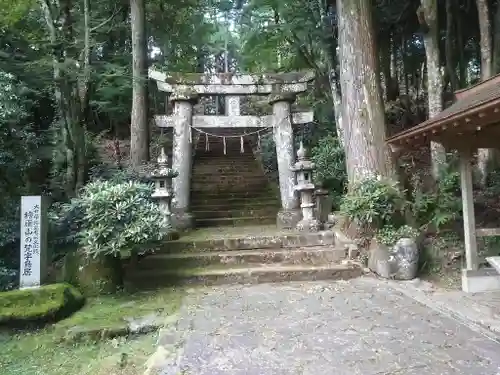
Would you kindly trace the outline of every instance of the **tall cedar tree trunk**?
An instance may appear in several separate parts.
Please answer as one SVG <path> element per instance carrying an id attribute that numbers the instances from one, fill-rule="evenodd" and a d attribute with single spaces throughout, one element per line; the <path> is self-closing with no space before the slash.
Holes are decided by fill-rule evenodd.
<path id="1" fill-rule="evenodd" d="M 371 6 L 371 0 L 337 0 L 337 11 L 339 23 L 340 67 L 340 77 L 343 111 L 344 139 L 349 186 L 364 179 L 377 176 L 388 177 L 392 171 L 389 152 L 385 144 L 385 119 L 381 94 L 373 36 Z"/>
<path id="2" fill-rule="evenodd" d="M 460 6 L 454 5 L 454 17 L 456 24 L 456 41 L 458 58 L 459 76 L 459 88 L 464 88 L 467 84 L 467 64 L 465 56 L 465 49 L 464 36 L 463 23 L 462 19 L 463 15 L 461 11 Z"/>
<path id="3" fill-rule="evenodd" d="M 454 0 L 446 0 L 446 35 L 445 44 L 446 66 L 447 73 L 451 88 L 452 93 L 457 90 L 459 86 L 458 79 L 455 68 L 456 66 L 455 62 L 454 41 L 455 28 L 454 27 Z M 456 46 L 459 48 L 464 48 L 461 46 Z"/>
<path id="4" fill-rule="evenodd" d="M 497 74 L 500 73 L 500 2 L 499 2 L 496 9 L 494 19 L 494 26 L 493 45 L 493 49 L 494 53 L 493 58 L 493 74 Z"/>
<path id="5" fill-rule="evenodd" d="M 133 166 L 138 166 L 149 160 L 149 136 L 148 113 L 148 93 L 147 70 L 147 44 L 146 35 L 145 0 L 130 0 L 132 49 L 133 67 L 133 86 L 131 120 L 131 142 L 130 146 L 131 162 Z"/>
<path id="6" fill-rule="evenodd" d="M 438 35 L 438 19 L 437 15 L 438 9 L 437 4 L 437 0 L 422 0 L 421 5 L 417 10 L 417 14 L 424 36 L 424 43 L 426 52 L 427 70 L 428 111 L 429 118 L 432 118 L 442 111 L 442 80 L 440 68 L 439 40 Z M 440 144 L 435 142 L 431 142 L 431 151 L 432 175 L 437 181 L 440 170 L 446 161 L 446 155 L 444 147 Z"/>
<path id="7" fill-rule="evenodd" d="M 491 77 L 492 73 L 492 50 L 491 29 L 491 25 L 489 15 L 488 3 L 487 0 L 476 0 L 479 20 L 480 34 L 481 67 L 481 77 L 483 81 Z M 480 173 L 481 179 L 480 181 L 482 186 L 486 185 L 489 164 L 493 157 L 493 150 L 487 149 L 478 149 L 478 168 Z"/>

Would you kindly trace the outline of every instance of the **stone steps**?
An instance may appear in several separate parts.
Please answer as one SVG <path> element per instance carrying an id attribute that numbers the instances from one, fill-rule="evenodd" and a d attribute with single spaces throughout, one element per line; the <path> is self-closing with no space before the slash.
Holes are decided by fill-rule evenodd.
<path id="1" fill-rule="evenodd" d="M 252 175 L 263 174 L 263 172 L 258 165 L 253 165 L 242 163 L 229 164 L 225 165 L 223 164 L 219 164 L 214 161 L 211 161 L 202 166 L 197 166 L 193 167 L 193 176 L 199 175 L 212 174 L 224 175 L 229 174 L 235 174 Z"/>
<path id="2" fill-rule="evenodd" d="M 276 223 L 276 214 L 272 216 L 264 216 L 260 217 L 258 216 L 226 217 L 222 218 L 218 217 L 204 218 L 195 218 L 196 226 L 201 228 L 217 226 L 245 226 L 250 225 L 254 223 L 258 223 L 263 225 Z"/>
<path id="3" fill-rule="evenodd" d="M 239 191 L 232 191 L 228 190 L 224 191 L 218 191 L 216 187 L 210 190 L 199 190 L 191 191 L 191 202 L 195 203 L 196 202 L 206 202 L 213 201 L 219 199 L 232 199 L 236 200 L 249 199 L 275 199 L 276 195 L 273 190 L 269 188 L 265 190 L 257 191 L 248 191 L 243 189 Z"/>
<path id="4" fill-rule="evenodd" d="M 267 188 L 269 187 L 269 180 L 264 176 L 244 176 L 244 177 L 236 175 L 231 178 L 227 178 L 226 176 L 216 176 L 212 175 L 212 180 L 218 177 L 219 179 L 217 186 L 226 187 L 239 187 L 237 184 L 251 186 L 249 185 L 262 187 L 263 186 Z M 197 186 L 201 184 L 207 185 L 206 184 L 211 181 L 206 178 L 200 179 L 196 176 L 191 179 L 191 186 Z"/>
<path id="5" fill-rule="evenodd" d="M 209 137 L 210 151 L 205 151 L 205 137 L 201 137 L 198 142 L 194 159 L 191 180 L 191 194 L 190 207 L 195 219 L 195 225 L 199 227 L 224 226 L 238 226 L 254 224 L 276 224 L 276 216 L 279 209 L 279 200 L 277 205 L 277 189 L 273 189 L 251 150 L 251 146 L 249 142 L 244 142 L 245 152 L 240 153 L 240 138 L 226 138 L 226 154 L 223 153 L 223 143 L 221 138 Z M 252 204 L 261 200 L 268 202 L 272 201 L 273 205 L 252 207 Z M 224 135 L 233 133 L 231 129 Z M 221 203 L 222 207 L 216 208 L 217 204 Z"/>
<path id="6" fill-rule="evenodd" d="M 222 210 L 224 211 L 233 209 L 233 207 L 241 207 L 243 208 L 248 207 L 258 209 L 261 207 L 269 207 L 280 208 L 280 203 L 277 198 L 273 198 L 265 200 L 255 200 L 251 198 L 231 198 L 225 199 L 223 198 L 219 200 L 198 201 L 197 204 L 191 204 L 191 211 L 201 211 L 206 210 L 211 211 Z"/>
<path id="7" fill-rule="evenodd" d="M 251 184 L 259 182 L 268 185 L 269 183 L 269 179 L 263 176 L 255 175 L 242 176 L 238 174 L 235 174 L 231 176 L 224 175 L 226 176 L 220 176 L 221 181 L 219 182 L 224 182 L 228 185 L 233 185 L 237 183 L 244 183 L 248 182 Z M 212 181 L 214 179 L 214 175 L 213 175 L 198 176 L 200 175 L 194 176 L 191 180 L 191 186 L 198 184 L 205 184 Z"/>
<path id="8" fill-rule="evenodd" d="M 346 246 L 341 243 L 336 244 L 336 234 L 330 230 L 315 233 L 277 232 L 266 226 L 256 226 L 236 230 L 229 228 L 221 228 L 199 229 L 176 240 L 166 242 L 152 253 L 140 256 L 136 264 L 125 262 L 125 285 L 130 289 L 156 288 L 165 285 L 189 284 L 216 285 L 238 283 L 260 283 L 290 281 L 305 281 L 329 279 L 346 279 L 359 276 L 364 272 L 361 267 L 348 259 L 350 255 Z"/>
<path id="9" fill-rule="evenodd" d="M 192 183 L 191 192 L 191 196 L 195 196 L 197 194 L 201 194 L 203 195 L 207 193 L 211 195 L 215 194 L 219 196 L 238 196 L 241 194 L 247 194 L 257 193 L 257 196 L 262 196 L 265 194 L 274 194 L 272 190 L 268 186 L 268 182 L 265 180 L 258 182 L 248 182 L 235 183 L 230 185 L 226 185 L 222 184 L 214 186 L 208 183 Z"/>
<path id="10" fill-rule="evenodd" d="M 226 199 L 222 198 L 220 200 L 200 201 L 194 202 L 191 206 L 191 211 L 215 211 L 220 210 L 224 211 L 231 210 L 247 210 L 251 208 L 259 209 L 260 207 L 267 206 L 272 207 L 279 210 L 280 206 L 280 202 L 276 199 L 272 200 L 268 199 L 264 200 L 256 200 L 260 203 L 254 204 L 255 198 L 244 198 L 240 200 L 233 201 L 232 202 L 230 198 Z"/>
<path id="11" fill-rule="evenodd" d="M 250 171 L 246 169 L 240 171 L 234 170 L 222 170 L 221 172 L 217 166 L 213 166 L 211 172 L 205 171 L 207 172 L 199 173 L 193 172 L 191 180 L 192 182 L 199 181 L 208 182 L 212 182 L 216 178 L 221 182 L 232 183 L 237 179 L 243 182 L 248 179 L 250 180 L 258 178 L 264 178 L 269 181 L 268 177 L 263 174 L 262 170 L 256 171 Z"/>
<path id="12" fill-rule="evenodd" d="M 315 233 L 301 233 L 293 232 L 275 233 L 261 232 L 260 227 L 243 228 L 244 234 L 233 236 L 227 228 L 214 228 L 219 230 L 219 234 L 215 237 L 204 234 L 200 238 L 182 237 L 176 240 L 166 242 L 165 245 L 156 249 L 154 253 L 184 253 L 221 251 L 244 250 L 253 250 L 258 249 L 262 250 L 283 249 L 283 248 L 290 249 L 302 247 L 311 247 L 326 246 L 331 248 L 335 243 L 335 236 L 333 232 L 329 231 L 323 231 Z M 259 229 L 256 233 L 254 228 Z"/>
<path id="13" fill-rule="evenodd" d="M 315 266 L 299 265 L 274 265 L 251 267 L 243 266 L 227 268 L 226 266 L 218 267 L 210 267 L 181 270 L 166 270 L 154 272 L 148 271 L 135 272 L 127 277 L 125 284 L 127 288 L 132 289 L 138 288 L 143 289 L 152 288 L 156 288 L 162 285 L 174 285 L 178 284 L 189 285 L 204 285 L 247 284 L 298 281 L 307 281 L 349 279 L 361 276 L 364 272 L 358 265 L 348 264 L 331 264 Z"/>
<path id="14" fill-rule="evenodd" d="M 252 268 L 268 264 L 274 264 L 283 266 L 300 264 L 305 265 L 323 265 L 331 263 L 339 262 L 347 258 L 348 255 L 345 249 L 323 246 L 307 247 L 280 249 L 264 249 L 215 251 L 192 253 L 155 254 L 146 256 L 138 261 L 137 269 L 142 271 L 158 269 L 168 270 L 185 268 L 196 268 L 210 266 L 220 266 L 225 265 L 229 267 L 243 265 Z"/>
<path id="15" fill-rule="evenodd" d="M 220 209 L 215 211 L 211 210 L 205 210 L 205 207 L 198 209 L 192 208 L 191 211 L 194 216 L 197 220 L 214 218 L 231 218 L 254 217 L 275 217 L 278 206 L 262 206 L 252 207 L 252 205 L 247 206 L 239 208 L 234 208 L 226 210 L 222 210 Z"/>
<path id="16" fill-rule="evenodd" d="M 219 164 L 224 165 L 241 164 L 242 163 L 252 165 L 256 163 L 255 157 L 252 155 L 250 158 L 249 156 L 243 157 L 243 156 L 238 158 L 236 157 L 230 158 L 223 155 L 221 156 L 197 156 L 196 159 L 199 160 L 202 166 L 204 162 L 211 162 L 216 161 L 218 165 Z"/>

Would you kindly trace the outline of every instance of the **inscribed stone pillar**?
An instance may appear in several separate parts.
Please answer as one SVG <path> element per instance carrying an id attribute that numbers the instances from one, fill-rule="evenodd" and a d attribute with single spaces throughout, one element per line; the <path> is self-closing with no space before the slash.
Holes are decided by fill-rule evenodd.
<path id="1" fill-rule="evenodd" d="M 190 190 L 192 159 L 192 152 L 191 129 L 193 114 L 193 107 L 197 99 L 196 94 L 189 92 L 183 92 L 181 93 L 174 93 L 171 97 L 174 107 L 174 131 L 172 161 L 172 169 L 178 172 L 178 175 L 172 182 L 174 194 L 172 223 L 175 228 L 181 230 L 193 227 L 193 218 L 189 211 L 190 204 L 189 200 L 190 196 Z"/>
<path id="2" fill-rule="evenodd" d="M 47 212 L 48 207 L 46 198 L 41 196 L 23 196 L 21 199 L 21 220 L 20 263 L 20 288 L 24 288 L 37 287 L 44 283 L 48 274 L 49 257 L 47 251 L 47 231 L 48 227 Z"/>
<path id="3" fill-rule="evenodd" d="M 291 105 L 295 99 L 295 95 L 288 93 L 270 94 L 269 101 L 273 108 L 273 126 L 274 138 L 276 146 L 281 204 L 281 209 L 278 213 L 277 220 L 277 227 L 283 229 L 293 229 L 301 218 L 301 214 L 299 208 L 298 198 L 294 190 L 295 182 L 295 174 L 291 169 L 294 163 L 294 145 L 293 130 L 291 120 Z"/>

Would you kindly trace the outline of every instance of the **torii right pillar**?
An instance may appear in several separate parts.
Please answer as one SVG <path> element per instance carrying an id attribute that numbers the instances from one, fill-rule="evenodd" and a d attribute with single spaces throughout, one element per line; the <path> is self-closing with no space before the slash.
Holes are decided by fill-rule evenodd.
<path id="1" fill-rule="evenodd" d="M 302 216 L 299 207 L 299 199 L 294 189 L 295 183 L 295 174 L 291 168 L 294 163 L 294 139 L 291 118 L 291 104 L 295 101 L 296 95 L 292 93 L 278 93 L 270 95 L 269 102 L 273 108 L 273 131 L 276 148 L 279 179 L 279 183 L 281 203 L 281 208 L 277 216 L 277 225 L 279 229 L 294 229 Z"/>

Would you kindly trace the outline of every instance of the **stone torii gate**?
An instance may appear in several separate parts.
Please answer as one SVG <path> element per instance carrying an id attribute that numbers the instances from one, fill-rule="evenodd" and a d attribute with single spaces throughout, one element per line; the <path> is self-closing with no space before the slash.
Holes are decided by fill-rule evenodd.
<path id="1" fill-rule="evenodd" d="M 298 198 L 294 191 L 295 177 L 292 167 L 295 161 L 293 130 L 293 125 L 313 122 L 313 111 L 292 113 L 291 106 L 298 94 L 306 91 L 309 83 L 315 78 L 312 71 L 293 73 L 250 75 L 242 75 L 230 73 L 216 74 L 167 74 L 154 70 L 149 70 L 149 77 L 156 81 L 158 89 L 167 93 L 174 106 L 173 116 L 159 115 L 155 117 L 156 126 L 173 129 L 173 137 L 172 168 L 180 173 L 173 181 L 173 188 L 176 200 L 173 209 L 181 226 L 190 227 L 193 221 L 189 211 L 189 205 L 192 159 L 191 128 L 242 128 L 272 128 L 277 152 L 281 209 L 278 214 L 277 225 L 281 228 L 293 228 L 301 218 Z M 257 95 L 266 96 L 272 108 L 272 115 L 254 116 L 240 114 L 240 96 Z M 226 100 L 226 115 L 194 115 L 193 109 L 199 96 L 214 96 L 224 95 Z"/>

